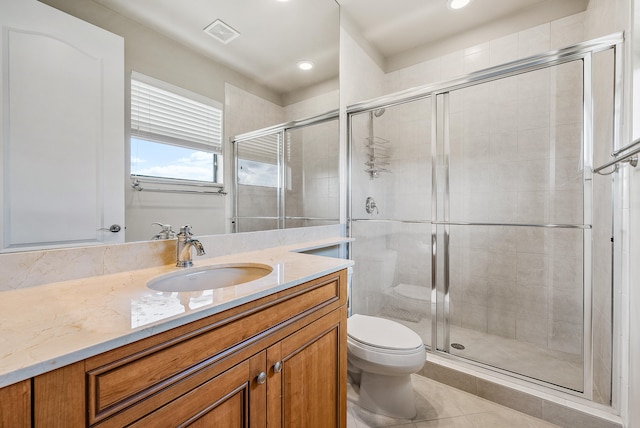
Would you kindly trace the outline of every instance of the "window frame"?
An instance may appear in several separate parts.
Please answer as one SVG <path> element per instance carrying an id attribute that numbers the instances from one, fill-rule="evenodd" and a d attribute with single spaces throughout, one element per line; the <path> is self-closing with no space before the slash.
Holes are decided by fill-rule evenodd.
<path id="1" fill-rule="evenodd" d="M 134 188 L 141 190 L 139 183 L 144 182 L 168 185 L 177 190 L 195 187 L 224 189 L 224 141 L 223 137 L 224 117 L 223 103 L 202 95 L 132 70 L 130 80 L 130 95 L 132 99 L 134 80 L 199 104 L 203 104 L 217 110 L 215 117 L 219 118 L 215 125 L 219 126 L 219 134 L 218 145 L 211 145 L 185 139 L 177 139 L 167 135 L 150 133 L 134 129 L 134 110 L 133 99 L 129 101 L 130 114 L 128 142 L 129 146 L 129 174 Z M 132 161 L 133 157 L 133 139 L 141 140 L 153 144 L 169 145 L 190 150 L 203 152 L 212 154 L 213 181 L 197 180 L 167 177 L 153 176 L 133 173 Z"/>

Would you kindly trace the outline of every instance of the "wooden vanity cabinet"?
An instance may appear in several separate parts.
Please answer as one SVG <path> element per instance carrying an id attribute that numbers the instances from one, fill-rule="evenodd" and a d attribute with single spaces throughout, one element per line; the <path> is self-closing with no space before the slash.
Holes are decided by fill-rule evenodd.
<path id="1" fill-rule="evenodd" d="M 346 271 L 343 270 L 116 349 L 35 378 L 33 384 L 33 426 L 145 427 L 209 426 L 254 428 L 259 427 L 346 428 Z"/>
<path id="2" fill-rule="evenodd" d="M 25 380 L 0 389 L 0 427 L 26 427 L 30 426 L 31 416 L 31 384 L 30 380 Z"/>

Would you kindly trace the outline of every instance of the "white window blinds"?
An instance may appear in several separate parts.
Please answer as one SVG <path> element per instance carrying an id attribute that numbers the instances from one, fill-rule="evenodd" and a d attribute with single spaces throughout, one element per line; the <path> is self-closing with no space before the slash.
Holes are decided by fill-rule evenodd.
<path id="1" fill-rule="evenodd" d="M 278 147 L 282 133 L 278 132 L 273 134 L 266 135 L 254 138 L 249 140 L 237 142 L 238 146 L 238 156 L 239 158 L 263 163 L 276 164 L 278 163 Z"/>
<path id="2" fill-rule="evenodd" d="M 222 140 L 222 110 L 214 105 L 220 104 L 212 100 L 208 102 L 198 101 L 194 98 L 205 98 L 194 93 L 190 98 L 179 93 L 189 93 L 187 91 L 136 73 L 131 78 L 131 130 L 133 136 L 165 143 L 203 149 L 209 151 L 221 152 Z"/>

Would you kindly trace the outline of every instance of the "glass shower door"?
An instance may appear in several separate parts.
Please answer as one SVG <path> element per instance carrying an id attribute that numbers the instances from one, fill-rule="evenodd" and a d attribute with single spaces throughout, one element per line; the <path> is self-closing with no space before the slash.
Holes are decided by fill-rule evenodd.
<path id="1" fill-rule="evenodd" d="M 235 194 L 235 232 L 245 232 L 278 229 L 281 209 L 280 197 L 282 180 L 281 176 L 280 159 L 282 132 L 278 132 L 241 141 L 235 141 L 234 146 L 236 163 L 235 168 L 235 181 L 236 185 Z"/>
<path id="2" fill-rule="evenodd" d="M 619 232 L 620 206 L 615 197 L 622 191 L 615 168 L 599 171 L 613 179 L 593 174 L 593 165 L 608 164 L 614 151 L 620 150 L 622 60 L 619 54 L 619 44 L 598 46 L 578 45 L 561 53 L 555 52 L 468 75 L 439 85 L 384 98 L 364 112 L 356 105 L 349 114 L 350 180 L 350 233 L 355 239 L 350 252 L 355 262 L 351 304 L 352 312 L 391 318 L 416 330 L 432 353 L 566 392 L 608 405 L 614 402 L 612 385 L 616 382 L 613 354 L 617 352 L 614 333 L 614 278 L 622 263 L 614 259 L 614 250 L 623 251 L 613 237 Z"/>
<path id="3" fill-rule="evenodd" d="M 583 60 L 578 60 L 452 91 L 437 96 L 443 108 L 438 160 L 442 172 L 438 195 L 438 252 L 444 259 L 439 265 L 438 294 L 441 298 L 437 348 L 446 352 L 520 375 L 583 392 L 585 340 L 584 324 L 585 287 L 590 287 L 590 203 L 591 181 L 589 144 L 583 144 Z"/>
<path id="4" fill-rule="evenodd" d="M 428 346 L 431 342 L 431 254 L 431 198 L 432 190 L 431 157 L 432 102 L 430 97 L 355 115 L 351 119 L 351 228 L 351 234 L 356 240 L 351 248 L 351 256 L 357 267 L 353 270 L 351 308 L 354 313 L 384 317 L 408 326 L 419 334 Z"/>

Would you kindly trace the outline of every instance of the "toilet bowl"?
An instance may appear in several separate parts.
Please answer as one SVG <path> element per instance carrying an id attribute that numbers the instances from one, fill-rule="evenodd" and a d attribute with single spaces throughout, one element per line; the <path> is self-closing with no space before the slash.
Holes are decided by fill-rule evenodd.
<path id="1" fill-rule="evenodd" d="M 359 406 L 372 412 L 398 418 L 413 419 L 416 415 L 416 409 L 413 388 L 410 375 L 422 369 L 426 360 L 426 354 L 423 342 L 419 335 L 407 327 L 394 321 L 376 317 L 354 314 L 347 320 L 347 339 L 348 371 L 351 378 L 359 387 Z"/>

